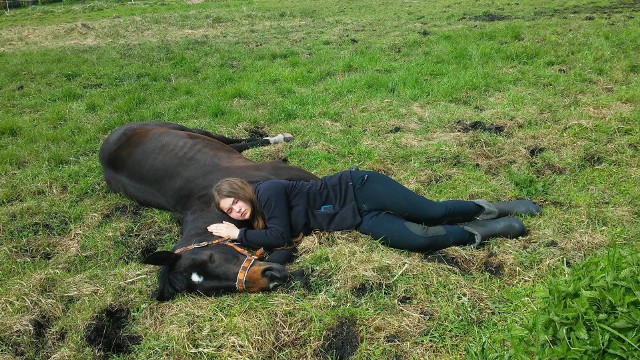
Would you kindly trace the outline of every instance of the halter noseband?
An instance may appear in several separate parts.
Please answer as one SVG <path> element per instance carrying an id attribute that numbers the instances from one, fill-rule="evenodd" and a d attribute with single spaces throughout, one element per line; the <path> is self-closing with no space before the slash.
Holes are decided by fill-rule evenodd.
<path id="1" fill-rule="evenodd" d="M 222 238 L 210 241 L 202 242 L 182 247 L 174 251 L 174 253 L 179 253 L 196 248 L 223 244 L 231 247 L 240 253 L 246 256 L 246 257 L 239 270 L 236 282 L 236 287 L 238 291 L 246 291 L 246 279 L 248 272 L 254 261 L 262 255 L 263 249 L 258 250 L 255 255 L 252 255 L 245 250 L 241 248 L 229 241 L 229 237 Z"/>

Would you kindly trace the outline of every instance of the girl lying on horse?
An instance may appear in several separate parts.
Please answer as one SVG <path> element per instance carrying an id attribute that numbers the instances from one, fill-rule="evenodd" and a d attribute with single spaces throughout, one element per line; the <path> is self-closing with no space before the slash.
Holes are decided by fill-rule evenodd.
<path id="1" fill-rule="evenodd" d="M 522 221 L 509 215 L 536 215 L 541 211 L 539 206 L 529 200 L 502 201 L 492 203 L 482 199 L 469 201 L 460 200 L 432 201 L 413 192 L 389 177 L 372 171 L 348 170 L 313 181 L 268 180 L 252 185 L 244 180 L 236 178 L 222 179 L 213 189 L 215 206 L 235 220 L 248 220 L 253 228 L 239 228 L 228 222 L 212 224 L 206 228 L 216 236 L 228 237 L 246 246 L 270 250 L 280 248 L 289 244 L 293 238 L 309 234 L 314 230 L 330 231 L 355 230 L 368 235 L 390 247 L 418 252 L 433 251 L 453 246 L 471 245 L 476 246 L 487 239 L 494 237 L 516 238 L 525 234 L 526 230 Z M 282 263 L 290 261 L 291 252 L 283 251 L 280 256 L 271 256 L 270 261 Z"/>

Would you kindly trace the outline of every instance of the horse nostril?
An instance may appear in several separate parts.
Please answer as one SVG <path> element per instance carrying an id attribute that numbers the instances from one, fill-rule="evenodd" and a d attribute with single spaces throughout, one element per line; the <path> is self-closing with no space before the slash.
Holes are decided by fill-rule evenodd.
<path id="1" fill-rule="evenodd" d="M 280 265 L 275 264 L 265 268 L 262 273 L 263 277 L 267 279 L 270 284 L 270 288 L 280 285 L 284 283 L 288 280 L 288 273 L 284 267 Z"/>

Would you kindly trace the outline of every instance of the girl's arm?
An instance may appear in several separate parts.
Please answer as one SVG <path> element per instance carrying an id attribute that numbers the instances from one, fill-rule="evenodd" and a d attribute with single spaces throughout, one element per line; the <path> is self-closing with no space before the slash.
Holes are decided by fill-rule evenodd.
<path id="1" fill-rule="evenodd" d="M 240 231 L 234 224 L 224 221 L 221 223 L 213 224 L 207 227 L 208 231 L 217 236 L 223 237 L 227 237 L 232 240 L 236 240 L 238 237 Z"/>
<path id="2" fill-rule="evenodd" d="M 258 248 L 263 247 L 267 249 L 271 249 L 281 247 L 287 245 L 291 239 L 289 201 L 286 189 L 287 181 L 282 181 L 275 180 L 268 181 L 260 185 L 260 192 L 257 200 L 258 204 L 261 208 L 264 218 L 266 227 L 262 230 L 257 230 L 244 228 L 240 230 L 237 238 L 239 242 L 245 245 Z"/>

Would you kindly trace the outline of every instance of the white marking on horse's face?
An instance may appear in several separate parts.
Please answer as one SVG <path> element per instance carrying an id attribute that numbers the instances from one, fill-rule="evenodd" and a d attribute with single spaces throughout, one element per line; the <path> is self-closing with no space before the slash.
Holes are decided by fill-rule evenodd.
<path id="1" fill-rule="evenodd" d="M 193 272 L 191 276 L 191 280 L 195 283 L 197 284 L 202 282 L 204 279 L 204 277 L 199 275 L 198 273 L 194 272 Z"/>

